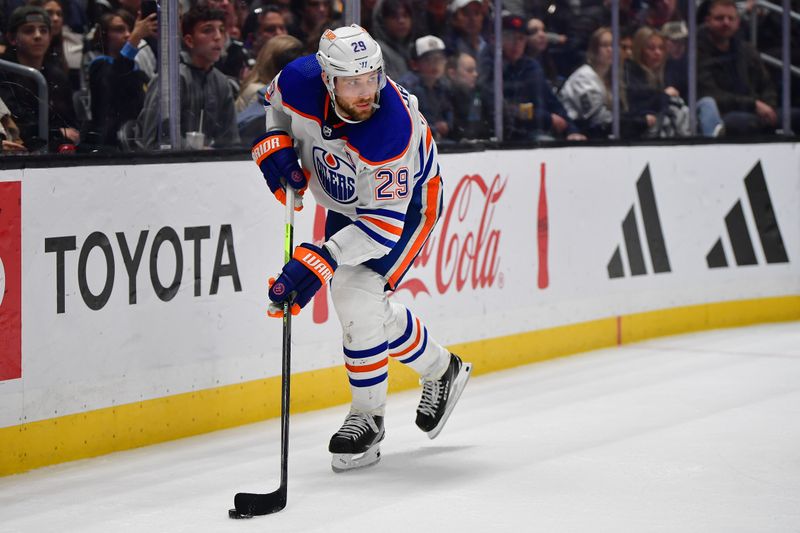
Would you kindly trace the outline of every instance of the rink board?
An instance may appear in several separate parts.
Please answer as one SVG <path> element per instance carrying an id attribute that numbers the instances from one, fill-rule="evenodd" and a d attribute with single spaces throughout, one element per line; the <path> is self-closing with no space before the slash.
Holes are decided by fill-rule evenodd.
<path id="1" fill-rule="evenodd" d="M 0 261 L 3 298 L 0 302 L 0 475 L 256 421 L 279 414 L 281 323 L 264 316 L 265 280 L 279 269 L 282 253 L 282 208 L 271 198 L 255 165 L 238 161 L 0 171 Z M 424 319 L 432 336 L 473 361 L 479 373 L 655 336 L 767 321 L 800 319 L 800 152 L 795 144 L 740 145 L 492 151 L 441 156 L 446 198 L 443 216 L 427 246 L 393 297 L 409 305 Z M 295 322 L 293 333 L 293 410 L 304 411 L 349 401 L 347 382 L 341 363 L 340 331 L 327 294 L 320 294 Z M 296 242 L 321 239 L 325 213 L 309 200 L 297 219 Z M 416 386 L 416 376 L 393 364 L 389 383 L 393 391 Z"/>

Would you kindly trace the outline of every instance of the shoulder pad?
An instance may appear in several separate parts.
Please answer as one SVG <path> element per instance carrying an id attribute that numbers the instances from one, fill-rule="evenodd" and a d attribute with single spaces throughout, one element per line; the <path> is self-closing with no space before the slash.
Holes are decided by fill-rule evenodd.
<path id="1" fill-rule="evenodd" d="M 283 103 L 292 110 L 302 115 L 320 122 L 323 118 L 326 89 L 321 78 L 321 68 L 313 54 L 296 59 L 291 62 L 281 71 L 278 81 L 278 87 Z"/>
<path id="2" fill-rule="evenodd" d="M 380 107 L 373 116 L 364 122 L 350 126 L 348 133 L 348 146 L 359 154 L 360 159 L 368 164 L 378 165 L 390 162 L 403 156 L 408 149 L 412 136 L 413 131 L 411 115 L 408 105 L 408 94 L 405 90 L 389 81 L 380 93 Z"/>

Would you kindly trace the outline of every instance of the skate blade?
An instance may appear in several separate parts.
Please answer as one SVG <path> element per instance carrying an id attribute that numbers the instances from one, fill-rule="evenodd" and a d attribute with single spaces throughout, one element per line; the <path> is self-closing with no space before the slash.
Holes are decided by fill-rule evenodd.
<path id="1" fill-rule="evenodd" d="M 471 375 L 472 363 L 462 363 L 462 367 L 453 383 L 450 397 L 444 413 L 438 425 L 431 430 L 427 434 L 430 440 L 436 438 L 443 428 L 460 397 Z"/>
<path id="2" fill-rule="evenodd" d="M 363 454 L 333 454 L 331 466 L 334 472 L 339 473 L 371 466 L 379 462 L 381 457 L 379 446 L 375 445 Z"/>

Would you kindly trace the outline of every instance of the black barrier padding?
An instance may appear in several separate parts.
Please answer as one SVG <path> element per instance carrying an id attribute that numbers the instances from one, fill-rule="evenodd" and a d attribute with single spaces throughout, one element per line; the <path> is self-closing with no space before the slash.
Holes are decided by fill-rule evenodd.
<path id="1" fill-rule="evenodd" d="M 162 164 L 197 162 L 239 161 L 251 159 L 250 150 L 246 148 L 208 150 L 194 151 L 111 152 L 78 152 L 67 154 L 0 155 L 0 170 L 36 168 L 113 165 Z M 750 138 L 727 139 L 723 138 L 689 138 L 678 141 L 668 139 L 654 140 L 630 140 L 614 141 L 604 140 L 529 142 L 514 142 L 496 143 L 489 141 L 454 143 L 437 143 L 438 151 L 443 154 L 479 152 L 491 150 L 509 150 L 555 148 L 612 147 L 679 146 L 740 144 L 780 144 L 800 142 L 800 135 L 790 137 Z"/>

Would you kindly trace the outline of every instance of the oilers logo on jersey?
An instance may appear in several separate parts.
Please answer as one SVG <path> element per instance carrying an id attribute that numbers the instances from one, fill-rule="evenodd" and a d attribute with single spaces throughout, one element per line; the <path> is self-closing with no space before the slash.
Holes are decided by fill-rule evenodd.
<path id="1" fill-rule="evenodd" d="M 313 147 L 313 158 L 318 180 L 323 190 L 334 200 L 342 204 L 349 204 L 357 201 L 356 186 L 356 171 L 354 167 L 337 155 L 319 147 Z"/>

